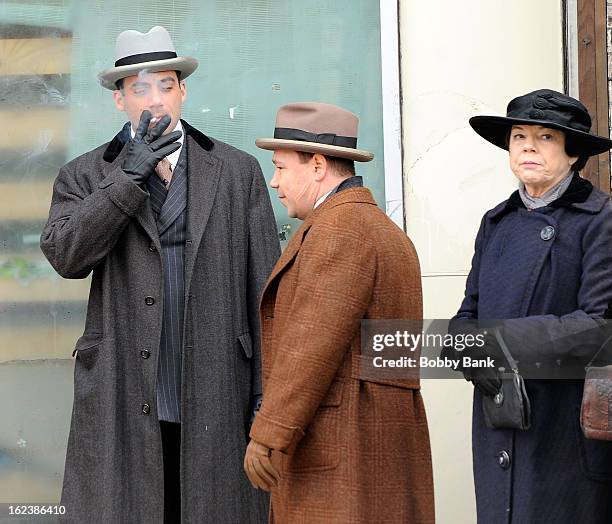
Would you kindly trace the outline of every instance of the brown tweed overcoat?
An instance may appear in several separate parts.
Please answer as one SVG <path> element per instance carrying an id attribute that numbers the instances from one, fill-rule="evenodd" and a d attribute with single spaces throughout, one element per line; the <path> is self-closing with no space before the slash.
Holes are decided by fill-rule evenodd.
<path id="1" fill-rule="evenodd" d="M 426 523 L 434 521 L 433 486 L 428 428 L 418 378 L 401 381 L 365 381 L 359 375 L 360 325 L 362 319 L 420 319 L 422 315 L 422 296 L 418 258 L 410 240 L 377 206 L 369 190 L 364 188 L 350 188 L 335 194 L 313 211 L 293 237 L 269 278 L 260 304 L 264 390 L 263 403 L 251 430 L 250 437 L 273 449 L 273 460 L 281 472 L 280 484 L 272 492 L 271 523 Z"/>

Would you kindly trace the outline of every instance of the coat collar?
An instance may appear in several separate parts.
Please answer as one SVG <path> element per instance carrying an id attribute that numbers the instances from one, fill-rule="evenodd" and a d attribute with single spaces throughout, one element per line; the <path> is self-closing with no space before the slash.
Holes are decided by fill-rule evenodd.
<path id="1" fill-rule="evenodd" d="M 376 206 L 376 202 L 373 197 L 369 189 L 364 187 L 352 187 L 343 190 L 331 195 L 308 216 L 293 236 L 277 262 L 268 280 L 266 289 L 271 283 L 289 264 L 296 256 L 299 251 L 308 231 L 313 224 L 313 222 L 330 210 L 342 205 L 350 203 L 359 203 L 368 204 Z"/>
<path id="2" fill-rule="evenodd" d="M 370 204 L 376 206 L 376 202 L 373 197 L 369 189 L 364 187 L 351 187 L 332 194 L 307 216 L 303 225 L 309 225 L 322 214 L 329 210 L 344 204 L 351 203 L 359 203 Z"/>
<path id="3" fill-rule="evenodd" d="M 122 150 L 125 145 L 130 139 L 130 122 L 127 122 L 122 129 L 109 143 L 103 155 L 103 159 L 107 162 L 110 163 L 114 161 Z M 198 145 L 207 151 L 211 151 L 214 145 L 211 139 L 190 125 L 185 121 L 181 119 L 181 122 L 186 136 L 192 137 Z"/>
<path id="4" fill-rule="evenodd" d="M 563 195 L 546 207 L 559 208 L 570 208 L 575 210 L 592 214 L 598 213 L 609 199 L 608 195 L 602 192 L 594 191 L 593 185 L 587 180 L 581 177 L 577 172 L 572 175 L 572 181 Z M 491 210 L 488 215 L 491 220 L 498 220 L 506 214 L 517 209 L 525 209 L 525 206 L 520 197 L 518 190 L 515 190 L 507 200 L 501 203 Z"/>

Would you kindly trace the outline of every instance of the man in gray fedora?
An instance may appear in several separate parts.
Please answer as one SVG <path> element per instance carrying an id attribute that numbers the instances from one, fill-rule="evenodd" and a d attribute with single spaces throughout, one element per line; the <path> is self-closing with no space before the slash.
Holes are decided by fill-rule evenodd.
<path id="1" fill-rule="evenodd" d="M 110 142 L 65 164 L 55 182 L 49 217 L 41 238 L 41 248 L 57 272 L 65 278 L 92 278 L 85 330 L 75 347 L 74 403 L 61 502 L 65 505 L 67 522 L 206 522 L 259 523 L 267 520 L 267 498 L 251 487 L 241 467 L 253 412 L 261 396 L 258 300 L 264 283 L 280 253 L 275 222 L 263 176 L 255 157 L 207 136 L 179 118 L 186 95 L 185 79 L 197 69 L 196 59 L 177 55 L 167 30 L 158 26 L 145 33 L 126 31 L 118 35 L 116 65 L 98 74 L 101 85 L 113 92 L 115 104 L 130 120 Z"/>

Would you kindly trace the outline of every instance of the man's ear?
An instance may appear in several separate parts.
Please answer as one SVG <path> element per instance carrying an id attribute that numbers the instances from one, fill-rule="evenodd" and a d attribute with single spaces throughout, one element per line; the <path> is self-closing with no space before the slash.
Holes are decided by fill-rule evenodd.
<path id="1" fill-rule="evenodd" d="M 123 96 L 120 90 L 117 90 L 113 91 L 113 97 L 116 108 L 121 111 L 125 111 L 125 107 L 123 99 Z"/>
<path id="2" fill-rule="evenodd" d="M 327 160 L 323 154 L 316 153 L 312 158 L 313 165 L 315 173 L 315 178 L 314 176 L 315 181 L 320 182 L 324 179 L 327 173 L 328 165 Z"/>
<path id="3" fill-rule="evenodd" d="M 186 84 L 184 80 L 181 80 L 179 84 L 180 92 L 181 90 L 182 102 L 184 103 L 187 97 L 187 95 Z"/>

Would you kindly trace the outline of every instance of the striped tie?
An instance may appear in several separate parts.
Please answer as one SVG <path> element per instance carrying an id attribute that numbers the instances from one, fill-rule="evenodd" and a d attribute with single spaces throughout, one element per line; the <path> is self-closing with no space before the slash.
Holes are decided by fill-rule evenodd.
<path id="1" fill-rule="evenodd" d="M 155 171 L 160 178 L 164 184 L 165 188 L 168 189 L 172 178 L 172 170 L 170 162 L 167 158 L 163 158 L 156 166 Z"/>

